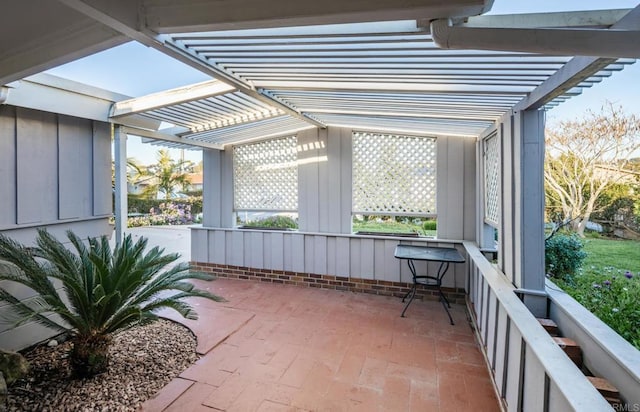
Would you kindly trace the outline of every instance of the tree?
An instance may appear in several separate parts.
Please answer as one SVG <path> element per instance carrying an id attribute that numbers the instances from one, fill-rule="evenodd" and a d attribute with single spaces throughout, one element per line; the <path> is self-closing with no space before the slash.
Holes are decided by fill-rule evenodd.
<path id="1" fill-rule="evenodd" d="M 197 314 L 184 299 L 190 297 L 201 297 L 217 301 L 221 298 L 184 281 L 190 279 L 213 280 L 212 276 L 202 273 L 190 272 L 188 263 L 174 264 L 179 254 L 165 254 L 163 249 L 155 247 L 145 253 L 147 239 L 141 237 L 135 244 L 129 234 L 112 250 L 106 237 L 90 238 L 87 245 L 71 231 L 67 231 L 67 237 L 75 250 L 71 251 L 44 229 L 39 229 L 35 248 L 27 247 L 0 233 L 0 300 L 9 303 L 18 325 L 33 320 L 55 331 L 71 333 L 73 345 L 70 355 L 71 363 L 78 376 L 90 376 L 104 371 L 108 364 L 108 351 L 112 333 L 137 325 L 157 320 L 156 311 L 163 308 L 172 308 L 187 319 L 197 319 Z M 13 295 L 12 282 L 21 284 L 36 292 L 38 296 L 23 302 Z"/>
<path id="2" fill-rule="evenodd" d="M 557 206 L 564 220 L 571 220 L 571 229 L 579 235 L 584 237 L 584 230 L 591 215 L 596 209 L 598 199 L 606 189 L 628 177 L 626 171 L 630 164 L 630 159 L 640 148 L 640 119 L 634 115 L 624 113 L 621 108 L 617 108 L 609 103 L 602 108 L 598 114 L 590 111 L 581 119 L 560 122 L 558 126 L 546 130 L 546 153 L 544 173 L 548 206 Z"/>
<path id="3" fill-rule="evenodd" d="M 136 159 L 132 157 L 128 157 L 126 162 L 127 178 L 127 183 L 133 184 L 140 180 L 144 173 L 144 166 L 140 165 Z M 112 160 L 111 165 L 111 172 L 112 187 L 115 188 L 115 161 Z"/>
<path id="4" fill-rule="evenodd" d="M 188 173 L 192 168 L 192 162 L 183 160 L 179 161 L 173 160 L 167 150 L 159 150 L 157 153 L 157 163 L 147 167 L 147 169 L 143 174 L 147 176 L 151 176 L 155 178 L 155 183 L 151 184 L 146 190 L 147 193 L 157 193 L 158 191 L 164 193 L 166 199 L 170 198 L 173 191 L 176 186 L 180 186 L 183 191 L 188 189 L 190 183 L 188 177 Z"/>

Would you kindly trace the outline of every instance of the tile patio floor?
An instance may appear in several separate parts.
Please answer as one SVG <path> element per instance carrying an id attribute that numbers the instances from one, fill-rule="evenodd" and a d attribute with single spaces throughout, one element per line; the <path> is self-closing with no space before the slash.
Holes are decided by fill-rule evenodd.
<path id="1" fill-rule="evenodd" d="M 462 306 L 453 304 L 452 312 L 456 325 L 451 326 L 439 302 L 413 301 L 404 319 L 399 316 L 403 306 L 398 298 L 225 279 L 200 284 L 229 300 L 224 303 L 194 300 L 201 318 L 197 321 L 184 321 L 198 337 L 198 352 L 204 356 L 143 405 L 144 411 L 261 411 L 495 411 L 499 409 L 482 356 L 475 341 Z"/>

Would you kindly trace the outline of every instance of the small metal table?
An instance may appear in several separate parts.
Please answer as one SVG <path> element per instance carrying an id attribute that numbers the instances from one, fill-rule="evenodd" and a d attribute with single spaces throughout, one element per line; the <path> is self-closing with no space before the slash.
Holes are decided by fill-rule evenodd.
<path id="1" fill-rule="evenodd" d="M 406 259 L 413 278 L 413 283 L 411 288 L 403 298 L 403 303 L 409 297 L 401 316 L 404 317 L 405 313 L 415 296 L 416 292 L 416 288 L 418 284 L 437 288 L 440 296 L 440 300 L 453 326 L 455 324 L 449 311 L 450 303 L 442 291 L 441 287 L 443 279 L 448 270 L 450 263 L 463 263 L 466 261 L 455 248 L 449 248 L 407 245 L 399 244 L 395 248 L 394 256 L 399 259 Z M 440 262 L 439 268 L 435 276 L 428 275 L 417 275 L 414 263 L 415 260 Z"/>

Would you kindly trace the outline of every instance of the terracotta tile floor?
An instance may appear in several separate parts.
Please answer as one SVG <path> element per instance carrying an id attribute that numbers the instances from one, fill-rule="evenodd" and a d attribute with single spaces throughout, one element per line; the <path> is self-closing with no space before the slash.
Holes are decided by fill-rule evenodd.
<path id="1" fill-rule="evenodd" d="M 223 303 L 194 300 L 200 316 L 199 321 L 185 321 L 198 337 L 198 351 L 204 356 L 143 405 L 143 410 L 152 411 L 334 411 L 495 411 L 499 409 L 482 356 L 475 341 L 462 306 L 453 304 L 452 312 L 456 325 L 452 326 L 439 302 L 414 301 L 408 310 L 406 319 L 400 317 L 403 305 L 399 299 L 371 295 L 224 279 L 200 284 L 229 300 Z"/>

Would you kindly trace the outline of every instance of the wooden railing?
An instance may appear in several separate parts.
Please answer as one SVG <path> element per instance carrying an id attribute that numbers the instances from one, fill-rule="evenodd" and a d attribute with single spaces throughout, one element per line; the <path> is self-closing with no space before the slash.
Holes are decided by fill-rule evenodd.
<path id="1" fill-rule="evenodd" d="M 504 274 L 488 261 L 474 242 L 463 242 L 469 264 L 469 275 L 467 279 L 468 305 L 475 323 L 478 337 L 482 344 L 493 379 L 505 410 L 510 411 L 603 411 L 614 410 L 552 339 L 518 297 L 513 286 Z"/>
<path id="2" fill-rule="evenodd" d="M 562 331 L 563 335 L 572 339 L 582 348 L 584 363 L 590 372 L 607 380 L 619 391 L 624 403 L 618 410 L 634 411 L 640 411 L 640 352 L 628 342 L 583 306 L 548 279 L 546 287 L 549 298 L 549 308 L 550 316 Z"/>

